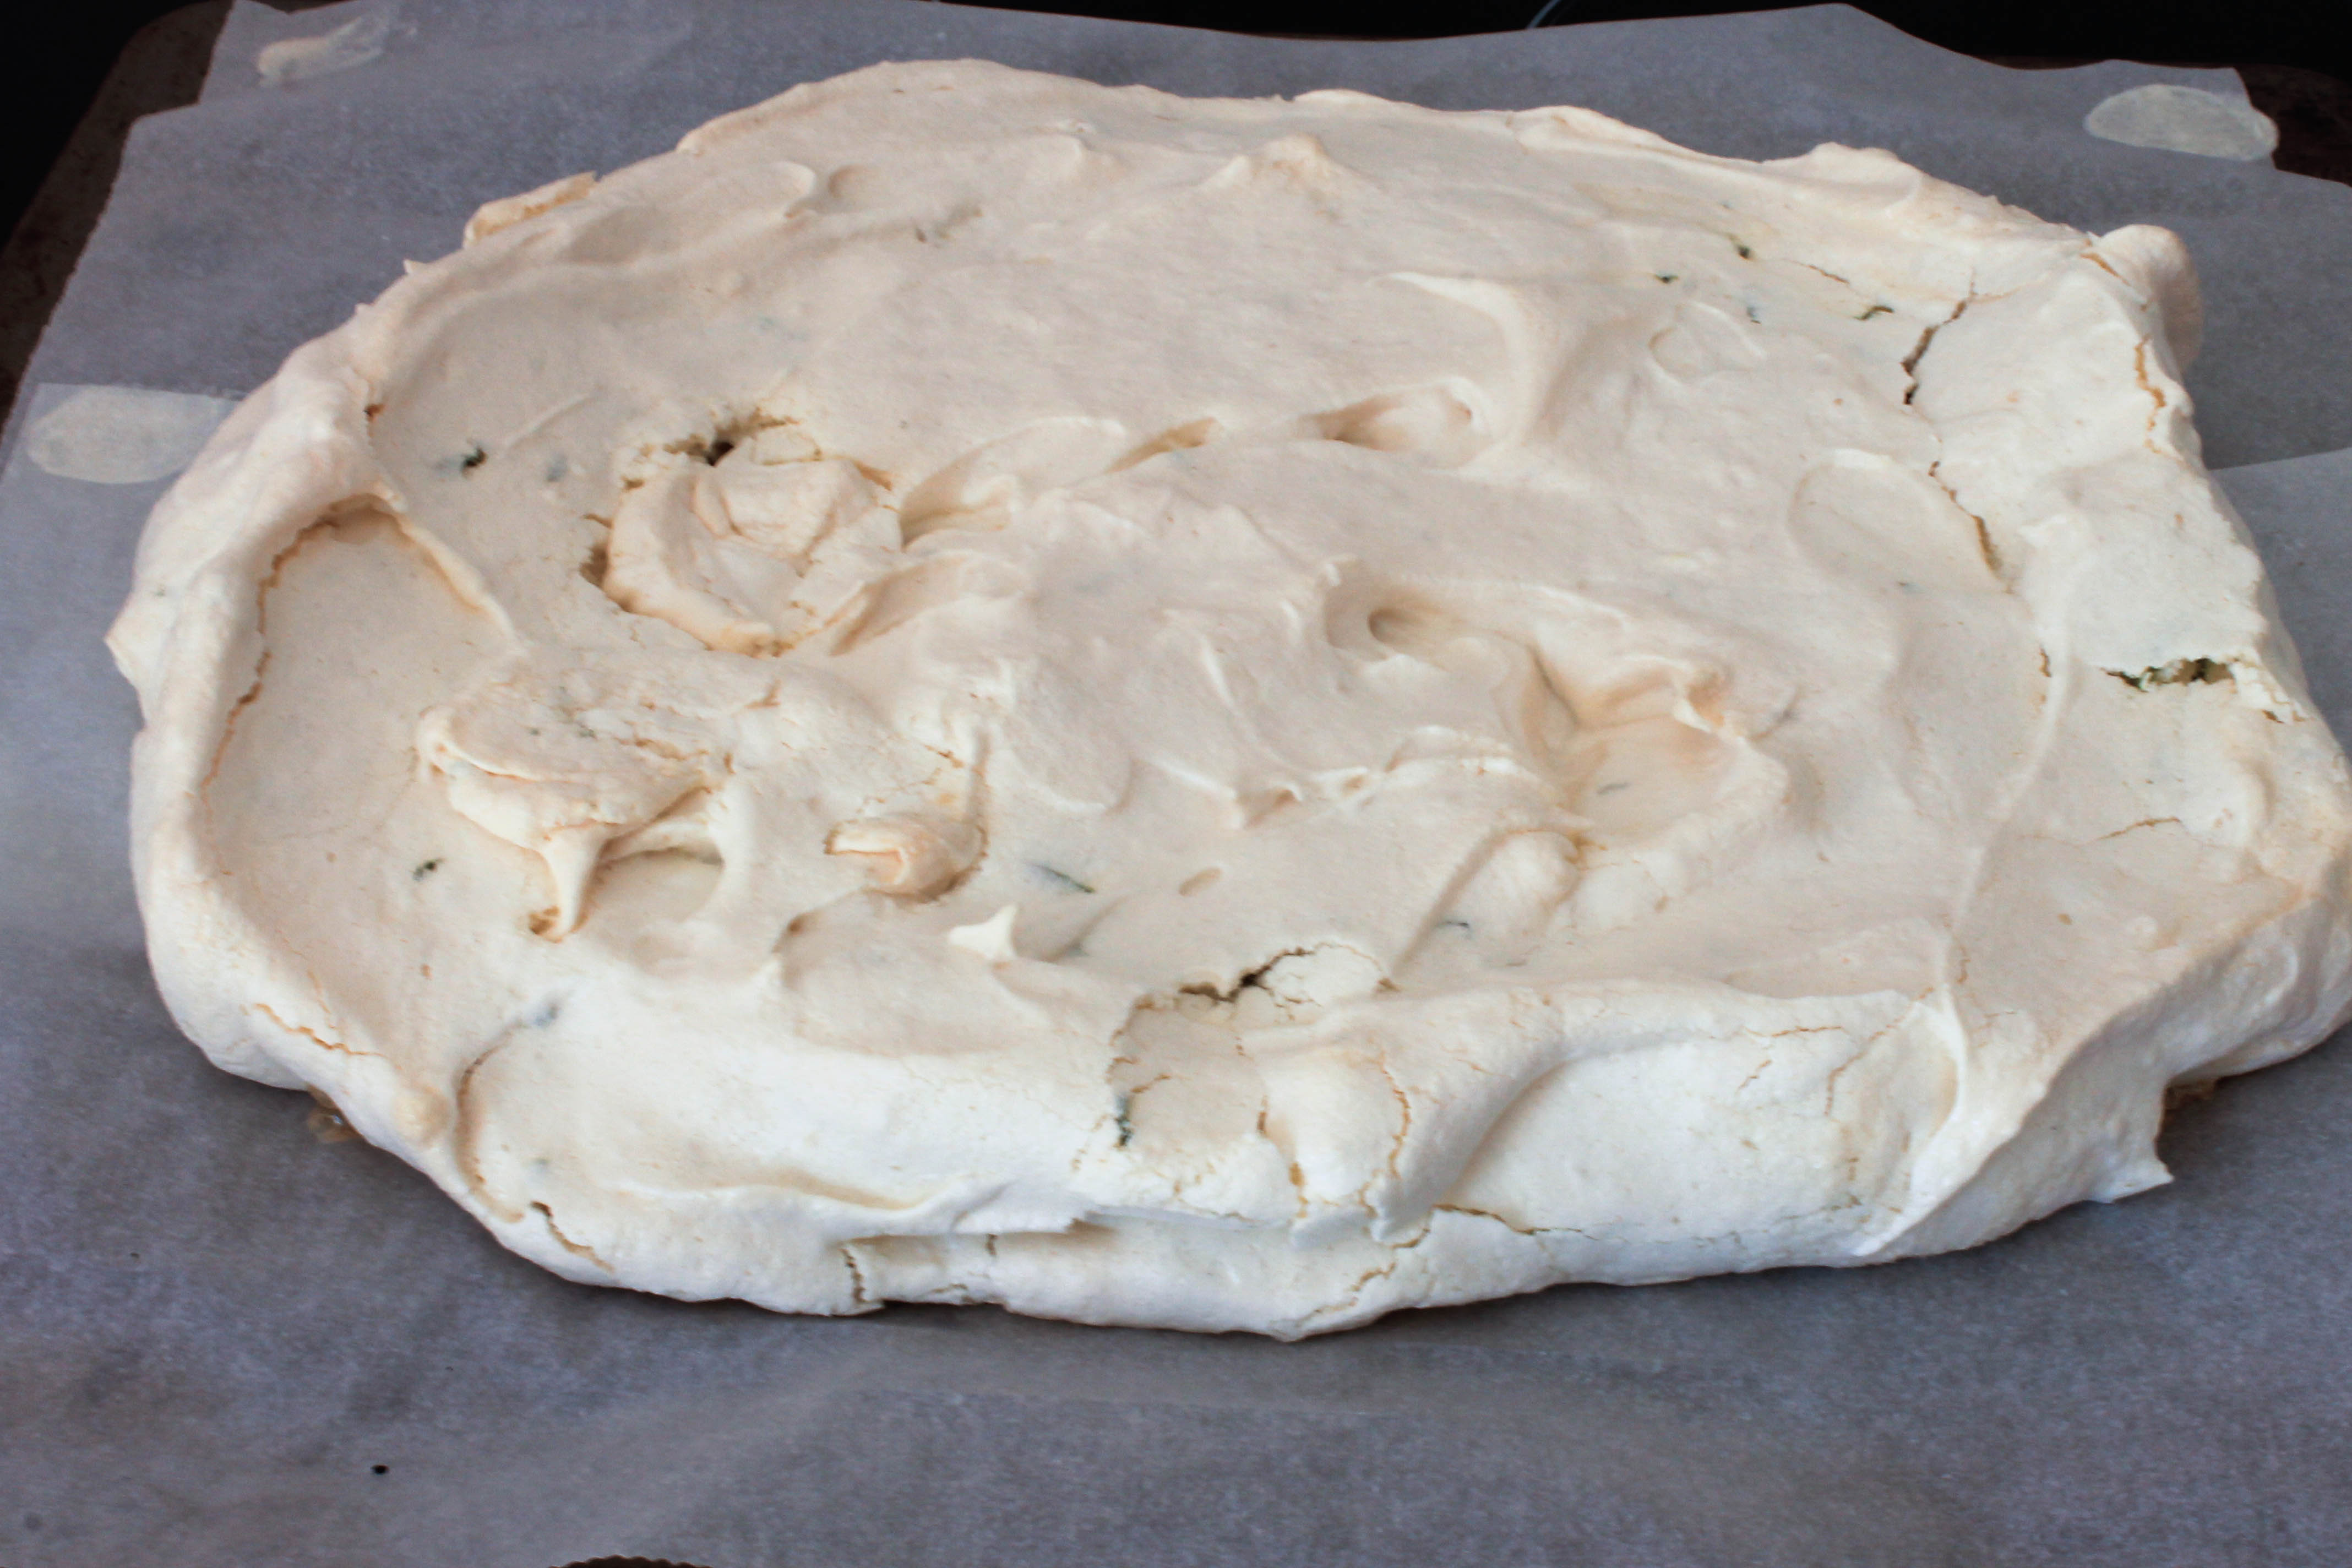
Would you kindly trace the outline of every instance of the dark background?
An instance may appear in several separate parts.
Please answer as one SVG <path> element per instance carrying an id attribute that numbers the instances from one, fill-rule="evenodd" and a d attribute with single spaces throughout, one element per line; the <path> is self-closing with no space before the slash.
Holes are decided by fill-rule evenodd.
<path id="1" fill-rule="evenodd" d="M 140 115 L 193 101 L 229 0 L 22 0 L 8 19 L 14 47 L 0 56 L 0 101 L 11 105 L 15 128 L 0 185 L 0 413 L 4 420 L 24 365 L 104 200 L 128 126 Z M 2281 124 L 2280 168 L 2352 182 L 2352 50 L 2324 19 L 2344 8 L 2327 0 L 2291 5 L 2183 0 L 2051 0 L 2032 7 L 1932 0 L 1857 0 L 1860 8 L 1925 40 L 1961 52 L 2020 66 L 2062 66 L 2107 58 L 2241 68 L 2254 102 Z M 1384 5 L 1358 0 L 1035 0 L 1012 7 L 1258 33 L 1406 38 L 1526 27 L 1543 9 L 1543 0 L 1446 0 L 1446 4 Z M 1543 18 L 1548 26 L 1769 8 L 1695 0 L 1559 0 Z M 280 10 L 310 9 L 324 0 L 271 0 Z"/>

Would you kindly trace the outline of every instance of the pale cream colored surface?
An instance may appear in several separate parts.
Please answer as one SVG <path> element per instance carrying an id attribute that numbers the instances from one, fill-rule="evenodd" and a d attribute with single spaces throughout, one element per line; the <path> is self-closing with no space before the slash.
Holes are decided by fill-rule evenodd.
<path id="1" fill-rule="evenodd" d="M 2352 994 L 2345 768 L 2269 613 L 2260 566 L 2198 462 L 2174 347 L 2194 342 L 2195 285 L 2170 235 L 2081 236 L 1844 148 L 1765 166 L 1698 156 L 1583 110 L 1440 114 L 1348 93 L 1203 102 L 966 63 L 875 67 L 714 122 L 669 157 L 492 205 L 459 255 L 417 270 L 255 395 L 157 511 L 113 646 L 145 703 L 133 833 L 158 977 L 180 1020 L 225 1068 L 324 1092 L 524 1254 L 576 1279 L 835 1313 L 899 1299 L 992 1300 L 1050 1316 L 1296 1335 L 1571 1278 L 1631 1281 L 1941 1250 L 2166 1179 L 2152 1148 L 2165 1086 L 2276 1061 L 2332 1029 Z"/>
<path id="2" fill-rule="evenodd" d="M 177 474 L 194 458 L 234 405 L 227 400 L 202 395 L 119 385 L 93 385 L 78 388 L 32 425 L 26 433 L 26 453 L 36 466 L 57 477 L 106 484 L 145 484 Z"/>
<path id="3" fill-rule="evenodd" d="M 394 27 L 396 14 L 389 10 L 351 20 L 320 36 L 280 40 L 264 47 L 256 57 L 256 68 L 265 86 L 278 87 L 364 65 L 381 57 Z"/>
<path id="4" fill-rule="evenodd" d="M 2102 100 L 2086 114 L 2084 127 L 2093 135 L 2126 144 L 2239 161 L 2266 159 L 2279 144 L 2277 124 L 2249 102 L 2204 89 L 2167 83 L 2151 83 L 2117 92 Z"/>

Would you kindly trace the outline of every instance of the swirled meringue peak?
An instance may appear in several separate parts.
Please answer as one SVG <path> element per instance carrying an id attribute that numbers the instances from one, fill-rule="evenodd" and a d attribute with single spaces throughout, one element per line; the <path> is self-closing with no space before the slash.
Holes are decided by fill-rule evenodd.
<path id="1" fill-rule="evenodd" d="M 2090 237 L 1843 146 L 1764 164 L 1699 155 L 1586 110 L 1439 113 L 1349 92 L 1201 101 L 968 62 L 883 66 L 789 91 L 601 181 L 583 175 L 482 209 L 457 254 L 418 268 L 250 397 L 156 512 L 112 647 L 143 699 L 133 836 L 156 972 L 178 1019 L 225 1068 L 324 1095 L 522 1254 L 573 1279 L 828 1314 L 919 1299 L 1083 1320 L 1295 1336 L 1570 1279 L 1630 1282 L 1941 1251 L 2167 1179 L 2152 1147 L 2167 1087 L 2265 1065 L 2325 1037 L 2352 996 L 2346 767 L 2273 616 L 2259 561 L 2200 464 L 2179 368 L 2197 333 L 2197 287 L 2179 242 L 2150 227 Z"/>

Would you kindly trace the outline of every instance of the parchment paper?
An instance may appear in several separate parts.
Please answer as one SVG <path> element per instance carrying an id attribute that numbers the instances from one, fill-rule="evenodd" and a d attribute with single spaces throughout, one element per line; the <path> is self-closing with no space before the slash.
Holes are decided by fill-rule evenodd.
<path id="1" fill-rule="evenodd" d="M 2112 1207 L 2083 1206 L 1978 1252 L 1857 1271 L 1800 1270 L 1631 1290 L 1592 1286 L 1429 1313 L 1306 1344 L 1072 1327 L 977 1310 L 896 1308 L 860 1321 L 803 1320 L 572 1286 L 513 1258 L 389 1155 L 306 1131 L 307 1101 L 219 1074 L 176 1034 L 147 981 L 121 825 L 133 703 L 100 649 L 143 515 L 163 486 L 61 479 L 27 459 L 22 432 L 84 383 L 239 394 L 417 258 L 443 253 L 479 200 L 660 151 L 695 123 L 799 81 L 881 58 L 969 54 L 1183 91 L 1258 93 L 1344 84 L 1450 108 L 1581 101 L 1711 151 L 1781 156 L 1828 138 L 1885 145 L 1934 171 L 2086 227 L 2156 220 L 2188 237 L 2208 278 L 2211 345 L 2191 381 L 2214 461 L 2258 536 L 2331 720 L 2352 724 L 2352 191 L 2267 169 L 2095 141 L 2080 120 L 2108 93 L 2156 79 L 2239 94 L 2233 75 L 2126 66 L 2018 74 L 1942 54 L 1843 7 L 1401 45 L 1289 43 L 887 0 L 407 0 L 284 16 L 249 4 L 231 16 L 203 103 L 141 125 L 107 215 L 39 353 L 0 468 L 0 1563 L 11 1568 L 245 1568 L 271 1563 L 533 1568 L 623 1552 L 732 1568 L 788 1564 L 2339 1564 L 2352 1557 L 2351 1055 L 2337 1042 L 2177 1112 L 2163 1146 L 2177 1184 Z M 373 59 L 266 88 L 254 63 L 264 47 L 378 16 Z"/>

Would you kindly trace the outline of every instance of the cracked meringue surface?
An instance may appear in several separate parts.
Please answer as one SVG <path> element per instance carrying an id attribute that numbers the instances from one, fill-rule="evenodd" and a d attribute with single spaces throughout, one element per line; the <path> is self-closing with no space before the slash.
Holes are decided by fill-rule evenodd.
<path id="1" fill-rule="evenodd" d="M 253 395 L 155 512 L 111 647 L 142 698 L 132 837 L 158 982 L 184 1026 L 226 1069 L 322 1093 L 525 1256 L 572 1279 L 834 1314 L 898 1300 L 995 1302 L 1050 1317 L 1296 1336 L 1569 1279 L 1638 1282 L 1795 1264 L 1852 1264 L 1972 1245 L 2064 1205 L 2150 1187 L 2165 1089 L 2284 1058 L 2333 1030 L 2352 1000 L 2346 768 L 2273 614 L 2260 564 L 2200 464 L 2179 371 L 2198 331 L 2194 275 L 2163 230 L 2086 237 L 1844 147 L 1763 165 L 1696 154 L 1583 110 L 1440 113 L 1348 92 L 1204 101 L 959 61 L 870 68 L 712 122 L 667 156 L 484 207 L 458 254 L 418 268 Z"/>

